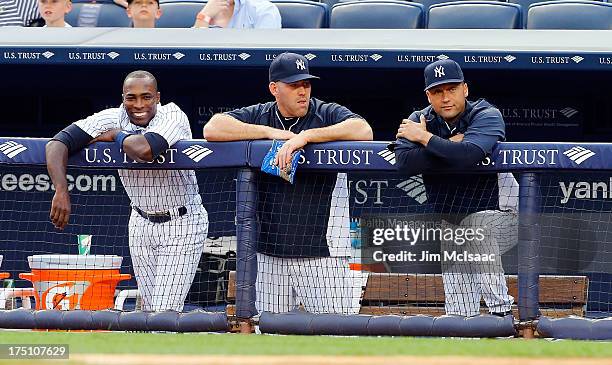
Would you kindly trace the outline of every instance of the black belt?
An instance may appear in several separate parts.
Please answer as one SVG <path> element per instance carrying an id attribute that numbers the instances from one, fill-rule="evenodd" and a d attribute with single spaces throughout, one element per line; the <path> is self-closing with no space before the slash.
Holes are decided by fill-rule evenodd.
<path id="1" fill-rule="evenodd" d="M 142 210 L 135 206 L 131 206 L 139 215 L 153 223 L 164 223 L 169 222 L 172 218 L 170 211 L 161 212 L 153 213 L 155 214 L 148 213 Z M 187 214 L 187 208 L 184 206 L 180 206 L 177 210 L 179 217 Z"/>

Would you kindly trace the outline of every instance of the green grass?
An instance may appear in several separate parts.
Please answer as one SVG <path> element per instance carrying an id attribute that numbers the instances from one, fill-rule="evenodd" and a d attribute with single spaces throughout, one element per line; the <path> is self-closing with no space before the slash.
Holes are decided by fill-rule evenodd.
<path id="1" fill-rule="evenodd" d="M 511 357 L 612 357 L 612 346 L 610 342 L 564 341 L 557 341 L 510 339 L 488 339 L 472 340 L 433 338 L 350 337 L 296 336 L 245 335 L 229 334 L 182 334 L 110 333 L 22 332 L 2 331 L 0 335 L 0 343 L 40 344 L 44 343 L 65 344 L 70 345 L 70 353 L 181 354 L 226 355 L 371 355 L 396 356 L 400 355 L 419 356 L 488 356 Z"/>

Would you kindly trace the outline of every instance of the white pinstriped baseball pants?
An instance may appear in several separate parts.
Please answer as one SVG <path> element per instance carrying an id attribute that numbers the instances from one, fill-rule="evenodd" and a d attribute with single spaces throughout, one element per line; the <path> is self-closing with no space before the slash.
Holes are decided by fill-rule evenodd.
<path id="1" fill-rule="evenodd" d="M 257 253 L 258 271 L 256 286 L 257 295 L 256 306 L 259 312 L 285 313 L 295 309 L 302 303 L 306 311 L 313 313 L 355 314 L 359 312 L 359 296 L 361 292 L 361 280 L 356 278 L 349 268 L 348 257 L 294 258 L 280 258 Z"/>
<path id="2" fill-rule="evenodd" d="M 452 241 L 442 241 L 442 251 L 465 250 L 472 253 L 485 254 L 495 254 L 496 261 L 489 263 L 458 262 L 450 264 L 442 263 L 446 314 L 473 316 L 480 314 L 480 303 L 482 296 L 490 312 L 509 312 L 515 298 L 509 295 L 502 265 L 501 256 L 515 245 L 518 239 L 518 214 L 514 212 L 490 211 L 483 211 L 469 215 L 461 221 L 460 227 L 485 228 L 485 239 L 477 244 L 458 246 Z"/>
<path id="3" fill-rule="evenodd" d="M 195 275 L 202 253 L 208 229 L 208 216 L 206 210 L 200 205 L 201 209 L 188 207 L 188 214 L 175 218 L 165 223 L 152 223 L 132 210 L 129 226 L 129 243 L 132 262 L 138 286 L 141 296 L 144 311 L 163 311 L 168 310 L 181 311 Z"/>

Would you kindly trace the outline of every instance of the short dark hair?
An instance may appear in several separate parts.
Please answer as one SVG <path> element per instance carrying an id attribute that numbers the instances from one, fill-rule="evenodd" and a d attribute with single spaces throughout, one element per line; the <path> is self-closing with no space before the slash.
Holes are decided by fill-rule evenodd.
<path id="1" fill-rule="evenodd" d="M 125 77 L 124 81 L 124 85 L 128 80 L 133 79 L 147 79 L 151 81 L 154 86 L 155 90 L 158 90 L 157 81 L 153 74 L 147 71 L 142 70 L 139 70 L 131 72 Z"/>
<path id="2" fill-rule="evenodd" d="M 134 1 L 135 0 L 127 0 L 128 5 L 132 4 Z M 157 3 L 159 7 L 159 0 L 155 0 Z"/>

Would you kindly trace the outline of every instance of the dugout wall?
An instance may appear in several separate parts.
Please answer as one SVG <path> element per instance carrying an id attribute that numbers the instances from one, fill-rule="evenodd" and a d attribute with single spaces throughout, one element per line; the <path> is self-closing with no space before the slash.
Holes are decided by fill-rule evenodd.
<path id="1" fill-rule="evenodd" d="M 606 157 L 610 146 L 606 144 L 501 143 L 490 158 L 474 169 L 475 174 L 486 171 L 513 172 L 520 178 L 520 214 L 518 242 L 503 255 L 506 274 L 516 274 L 518 290 L 514 295 L 518 311 L 516 324 L 511 315 L 504 318 L 485 316 L 466 318 L 453 316 L 431 317 L 413 314 L 435 314 L 440 305 L 441 284 L 427 284 L 427 280 L 435 279 L 437 274 L 428 267 L 409 266 L 409 271 L 416 286 L 395 286 L 389 278 L 397 277 L 397 271 L 389 270 L 376 274 L 364 271 L 368 276 L 364 286 L 384 291 L 386 296 L 371 297 L 362 293 L 359 316 L 298 313 L 283 314 L 263 313 L 259 319 L 261 331 L 275 333 L 491 336 L 506 336 L 514 334 L 515 326 L 532 328 L 537 325 L 539 333 L 551 337 L 597 339 L 606 338 L 610 319 L 596 320 L 610 314 L 610 256 L 608 235 L 610 216 L 602 195 L 580 198 L 587 190 L 573 190 L 576 186 L 564 182 L 564 170 L 594 180 L 610 168 Z M 269 146 L 269 142 L 210 143 L 193 140 L 180 142 L 157 163 L 138 166 L 149 169 L 174 168 L 202 169 L 198 175 L 224 199 L 228 196 L 216 182 L 228 182 L 224 175 L 237 176 L 235 202 L 208 206 L 211 212 L 211 227 L 231 226 L 235 205 L 237 245 L 236 314 L 239 318 L 255 317 L 255 276 L 257 265 L 254 249 L 258 220 L 255 215 L 253 177 L 261 163 L 261 158 Z M 307 146 L 300 173 L 344 172 L 358 176 L 352 178 L 354 183 L 368 174 L 372 180 L 386 182 L 351 190 L 351 216 L 363 219 L 368 213 L 405 215 L 428 205 L 420 201 L 418 190 L 404 189 L 402 184 L 410 180 L 394 173 L 394 160 L 387 152 L 385 142 L 361 143 L 352 142 Z M 72 233 L 57 233 L 46 218 L 50 196 L 34 189 L 15 195 L 4 193 L 3 230 L 10 235 L 1 241 L 5 256 L 2 268 L 15 278 L 26 269 L 24 256 L 34 253 L 67 253 L 76 250 L 76 244 L 67 243 Z M 223 328 L 225 314 L 190 314 L 200 322 L 179 325 L 182 314 L 158 316 L 142 312 L 127 312 L 120 315 L 115 313 L 103 318 L 112 329 L 217 330 Z M 127 254 L 127 247 L 110 240 L 123 235 L 114 232 L 124 224 L 120 219 L 110 225 L 104 219 L 113 216 L 113 210 L 126 210 L 125 198 L 108 200 L 114 207 L 108 212 L 97 211 L 95 220 L 88 213 L 89 203 L 101 197 L 87 198 L 86 194 L 74 193 L 78 198 L 74 213 L 80 229 L 89 225 L 101 229 L 91 253 Z M 14 312 L 2 312 L 3 327 L 54 328 L 64 319 L 99 328 L 98 313 L 66 314 L 57 311 L 29 312 L 21 310 Z M 20 169 L 43 164 L 45 139 L 2 138 L 3 151 L 0 155 L 2 166 L 13 166 Z M 70 168 L 139 167 L 125 160 L 114 144 L 99 143 L 70 159 Z M 570 287 L 557 286 L 545 289 L 558 300 L 542 297 L 547 277 L 544 273 L 565 281 L 588 279 L 587 299 L 578 300 Z M 535 165 L 523 162 L 530 152 L 538 156 L 537 151 L 545 151 L 546 159 Z M 210 152 L 197 162 L 189 156 L 195 145 Z M 570 152 L 577 149 L 588 152 L 578 165 Z M 90 159 L 94 150 L 105 152 L 106 160 Z M 217 168 L 233 166 L 234 170 L 219 175 Z M 368 203 L 359 205 L 358 201 L 367 189 Z M 572 313 L 589 319 L 578 321 L 566 317 Z M 417 300 L 403 301 L 397 297 L 412 296 L 412 289 Z M 215 199 L 215 193 L 202 192 L 204 199 Z M 577 312 L 568 311 L 568 307 L 585 306 Z M 8 181 L 15 189 L 23 180 Z M 368 238 L 364 227 L 363 249 Z M 296 207 L 297 215 L 309 213 Z M 363 260 L 367 253 L 352 256 Z"/>
<path id="2" fill-rule="evenodd" d="M 68 123 L 106 107 L 115 106 L 120 102 L 120 86 L 124 75 L 137 68 L 149 69 L 158 77 L 163 99 L 177 103 L 189 116 L 195 138 L 202 138 L 202 126 L 214 113 L 269 100 L 267 67 L 276 54 L 288 49 L 308 55 L 313 72 L 323 78 L 313 86 L 313 95 L 324 100 L 332 100 L 345 105 L 371 122 L 378 140 L 393 140 L 397 124 L 414 110 L 423 108 L 427 102 L 423 92 L 423 67 L 436 59 L 450 57 L 461 64 L 470 86 L 470 99 L 483 97 L 500 108 L 506 120 L 508 139 L 512 141 L 607 141 L 612 136 L 610 94 L 596 85 L 609 84 L 612 59 L 608 31 L 452 30 L 362 30 L 328 29 L 308 30 L 286 29 L 281 32 L 270 30 L 239 31 L 222 29 L 212 33 L 195 29 L 112 29 L 92 28 L 64 29 L 2 28 L 0 32 L 0 73 L 4 86 L 0 91 L 0 103 L 4 116 L 0 121 L 1 134 L 14 136 L 49 137 Z"/>

